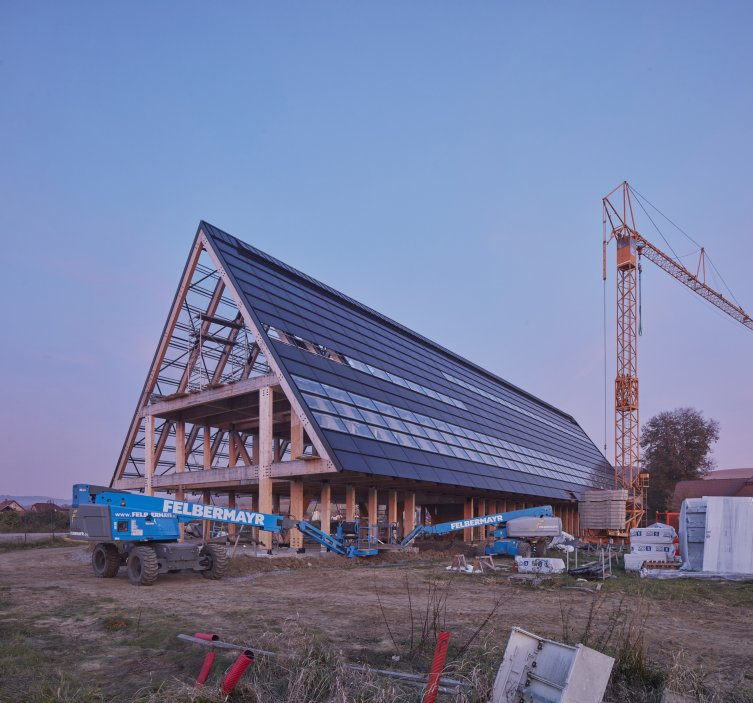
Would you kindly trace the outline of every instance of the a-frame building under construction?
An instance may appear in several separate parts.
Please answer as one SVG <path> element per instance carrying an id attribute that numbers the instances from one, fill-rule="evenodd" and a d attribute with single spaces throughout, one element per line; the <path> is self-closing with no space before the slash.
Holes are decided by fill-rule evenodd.
<path id="1" fill-rule="evenodd" d="M 253 508 L 265 513 L 283 511 L 298 519 L 315 506 L 325 527 L 336 510 L 348 521 L 356 517 L 398 525 L 405 535 L 418 519 L 441 521 L 549 503 L 562 518 L 566 531 L 577 532 L 577 497 L 586 489 L 613 486 L 613 470 L 574 418 L 367 307 L 206 223 L 201 222 L 111 483 L 116 488 L 185 495 L 192 492 L 233 506 L 240 497 L 253 499 Z M 291 531 L 291 547 L 302 547 L 302 534 Z M 268 549 L 272 546 L 270 533 L 261 533 Z M 467 529 L 466 539 L 480 536 Z"/>

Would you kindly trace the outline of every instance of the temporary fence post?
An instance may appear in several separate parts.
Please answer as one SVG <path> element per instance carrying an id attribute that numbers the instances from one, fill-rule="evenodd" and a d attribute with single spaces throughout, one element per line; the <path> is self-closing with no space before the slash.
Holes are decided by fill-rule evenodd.
<path id="1" fill-rule="evenodd" d="M 238 682 L 249 666 L 253 663 L 254 659 L 253 651 L 249 650 L 244 650 L 238 657 L 228 672 L 224 679 L 220 688 L 221 694 L 228 696 L 236 687 Z"/>
<path id="2" fill-rule="evenodd" d="M 450 637 L 450 633 L 446 631 L 441 631 L 438 636 L 433 660 L 427 685 L 423 699 L 423 703 L 434 703 L 438 695 L 441 675 L 445 660 Z"/>

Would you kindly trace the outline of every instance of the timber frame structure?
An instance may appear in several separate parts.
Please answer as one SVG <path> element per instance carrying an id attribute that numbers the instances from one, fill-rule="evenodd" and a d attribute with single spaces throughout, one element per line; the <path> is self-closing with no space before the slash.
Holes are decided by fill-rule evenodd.
<path id="1" fill-rule="evenodd" d="M 113 488 L 175 494 L 180 500 L 190 493 L 234 506 L 241 497 L 261 512 L 283 512 L 302 520 L 315 504 L 324 530 L 336 511 L 342 519 L 366 518 L 370 524 L 389 523 L 406 535 L 419 520 L 441 521 L 551 503 L 569 532 L 578 533 L 577 500 L 583 489 L 608 487 L 613 480 L 612 468 L 574 419 L 570 416 L 342 294 L 202 221 L 200 225 L 110 484 Z M 303 548 L 303 535 L 293 530 L 290 547 Z M 466 530 L 465 539 L 482 538 L 481 528 Z M 272 534 L 260 533 L 265 548 L 272 549 Z"/>

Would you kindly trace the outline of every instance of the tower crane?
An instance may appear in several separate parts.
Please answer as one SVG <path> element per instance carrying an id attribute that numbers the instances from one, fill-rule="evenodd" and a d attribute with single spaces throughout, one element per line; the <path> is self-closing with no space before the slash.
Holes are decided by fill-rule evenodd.
<path id="1" fill-rule="evenodd" d="M 631 193 L 635 192 L 625 180 L 602 199 L 603 223 L 603 279 L 607 278 L 607 246 L 614 239 L 616 244 L 617 309 L 617 369 L 615 383 L 615 486 L 628 491 L 626 529 L 640 526 L 646 514 L 645 492 L 648 487 L 648 474 L 641 470 L 640 450 L 638 356 L 639 297 L 638 282 L 642 257 L 647 259 L 744 326 L 753 331 L 753 318 L 744 310 L 707 284 L 705 278 L 705 250 L 701 247 L 698 266 L 695 274 L 646 239 L 636 230 Z"/>

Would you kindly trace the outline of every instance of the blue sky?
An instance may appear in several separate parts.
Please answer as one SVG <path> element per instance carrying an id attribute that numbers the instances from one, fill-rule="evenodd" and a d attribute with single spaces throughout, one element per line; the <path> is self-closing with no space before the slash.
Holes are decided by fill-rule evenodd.
<path id="1" fill-rule="evenodd" d="M 2 375 L 0 492 L 68 495 L 71 482 L 108 482 L 199 220 L 204 218 L 426 335 L 575 415 L 600 447 L 604 433 L 600 198 L 625 178 L 705 246 L 744 307 L 753 308 L 753 240 L 748 212 L 753 158 L 752 5 L 743 2 L 669 3 L 372 2 L 204 3 L 4 2 L 0 8 L 0 178 L 5 332 L 0 350 Z M 720 467 L 753 466 L 750 444 L 753 336 L 651 265 L 645 263 L 640 370 L 643 420 L 659 411 L 689 404 L 721 422 L 721 439 L 714 454 Z M 611 260 L 607 286 L 609 394 L 614 376 L 614 279 Z M 669 227 L 662 229 L 680 256 L 695 248 Z M 663 245 L 648 222 L 638 221 L 645 235 Z"/>

